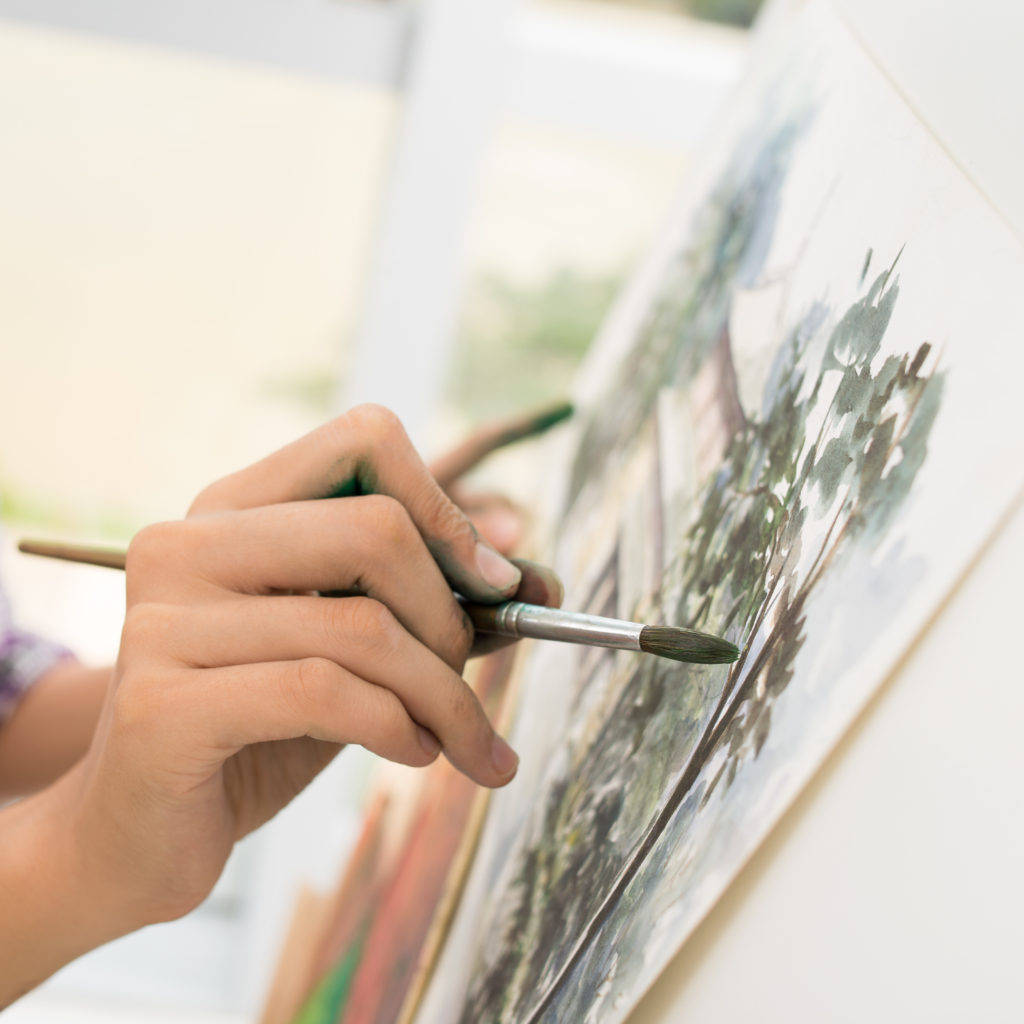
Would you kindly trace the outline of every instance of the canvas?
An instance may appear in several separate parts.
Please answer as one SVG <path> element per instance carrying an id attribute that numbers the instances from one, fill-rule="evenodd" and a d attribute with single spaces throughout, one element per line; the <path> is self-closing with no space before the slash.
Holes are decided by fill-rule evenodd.
<path id="1" fill-rule="evenodd" d="M 522 756 L 519 778 L 493 800 L 465 898 L 418 1021 L 620 1022 L 728 884 L 930 618 L 1021 488 L 1024 451 L 1014 393 L 1024 365 L 1024 249 L 896 93 L 824 1 L 773 6 L 764 18 L 751 67 L 710 154 L 688 189 L 666 233 L 617 306 L 580 381 L 579 420 L 566 463 L 553 458 L 550 559 L 568 583 L 566 606 L 635 620 L 681 624 L 723 634 L 743 651 L 733 666 L 692 666 L 631 654 L 534 643 L 523 668 L 521 704 L 512 740 Z"/>

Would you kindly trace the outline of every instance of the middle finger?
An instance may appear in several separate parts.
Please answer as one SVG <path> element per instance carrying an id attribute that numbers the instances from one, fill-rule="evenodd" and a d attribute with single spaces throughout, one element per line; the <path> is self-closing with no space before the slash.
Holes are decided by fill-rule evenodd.
<path id="1" fill-rule="evenodd" d="M 276 591 L 354 591 L 384 604 L 404 628 L 459 672 L 472 644 L 473 630 L 407 512 L 396 500 L 380 495 L 354 497 L 290 503 L 228 513 L 215 513 L 168 525 L 169 534 L 150 528 L 139 534 L 129 550 L 129 600 L 167 602 L 181 598 L 181 588 L 209 587 L 234 593 L 267 594 Z M 145 571 L 147 560 L 162 571 L 132 573 L 133 565 Z M 173 559 L 166 548 L 173 547 Z"/>

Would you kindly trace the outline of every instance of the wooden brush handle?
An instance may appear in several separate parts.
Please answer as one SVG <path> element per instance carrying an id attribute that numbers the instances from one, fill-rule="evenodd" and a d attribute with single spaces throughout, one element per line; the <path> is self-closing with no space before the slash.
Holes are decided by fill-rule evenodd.
<path id="1" fill-rule="evenodd" d="M 124 570 L 126 562 L 126 553 L 122 550 L 94 546 L 35 540 L 21 540 L 18 545 L 18 550 L 24 553 L 38 555 L 63 560 Z"/>

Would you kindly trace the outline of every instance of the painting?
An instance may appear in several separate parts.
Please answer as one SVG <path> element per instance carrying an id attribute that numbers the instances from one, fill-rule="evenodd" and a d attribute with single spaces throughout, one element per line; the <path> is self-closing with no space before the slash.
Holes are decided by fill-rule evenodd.
<path id="1" fill-rule="evenodd" d="M 566 606 L 641 621 L 684 625 L 724 635 L 742 650 L 735 665 L 688 665 L 621 652 L 533 644 L 526 655 L 513 742 L 522 755 L 519 777 L 493 799 L 462 905 L 417 1019 L 421 1022 L 621 1022 L 699 922 L 914 640 L 999 521 L 1024 482 L 1024 452 L 1013 390 L 1024 365 L 1024 249 L 823 2 L 774 5 L 765 15 L 750 68 L 709 153 L 656 246 L 613 312 L 582 375 L 569 454 L 550 479 L 548 557 L 567 582 Z"/>

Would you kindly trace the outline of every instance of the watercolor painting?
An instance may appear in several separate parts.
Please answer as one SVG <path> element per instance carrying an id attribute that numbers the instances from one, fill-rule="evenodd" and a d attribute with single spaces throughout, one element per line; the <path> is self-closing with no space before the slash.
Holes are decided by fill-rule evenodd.
<path id="1" fill-rule="evenodd" d="M 582 380 L 575 444 L 551 516 L 550 558 L 568 584 L 566 606 L 641 621 L 681 624 L 727 636 L 743 653 L 733 666 L 692 666 L 616 652 L 533 645 L 523 666 L 520 711 L 512 738 L 522 755 L 520 777 L 493 800 L 465 897 L 417 1021 L 621 1022 L 748 858 L 920 631 L 1024 483 L 1024 456 L 1011 385 L 1022 366 L 1024 250 L 823 4 L 808 3 L 768 11 L 750 73 L 711 156 L 658 246 L 613 314 Z"/>

